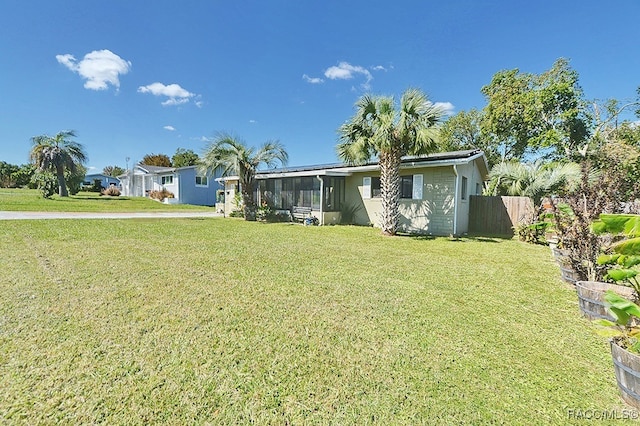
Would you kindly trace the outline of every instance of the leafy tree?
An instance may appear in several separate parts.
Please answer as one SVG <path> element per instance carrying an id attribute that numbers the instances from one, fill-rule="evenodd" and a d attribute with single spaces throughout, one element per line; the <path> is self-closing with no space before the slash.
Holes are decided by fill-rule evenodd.
<path id="1" fill-rule="evenodd" d="M 585 142 L 589 134 L 590 117 L 586 113 L 582 90 L 578 84 L 578 73 L 569 67 L 567 59 L 560 58 L 556 61 L 551 69 L 539 75 L 522 73 L 517 69 L 501 71 L 495 74 L 490 83 L 481 89 L 488 102 L 484 110 L 483 129 L 497 138 L 501 144 L 503 158 L 507 160 L 516 159 L 521 160 L 526 154 L 549 155 L 555 158 L 574 158 Z"/>
<path id="2" fill-rule="evenodd" d="M 214 170 L 220 167 L 223 171 L 223 175 L 238 175 L 244 207 L 244 216 L 247 221 L 256 221 L 256 208 L 254 199 L 255 175 L 259 166 L 263 164 L 269 167 L 274 167 L 279 164 L 284 165 L 288 162 L 288 155 L 283 146 L 277 141 L 269 141 L 260 146 L 257 150 L 253 147 L 248 147 L 244 141 L 226 133 L 220 133 L 206 146 L 201 163 L 209 170 Z"/>
<path id="3" fill-rule="evenodd" d="M 74 131 L 61 131 L 54 136 L 42 135 L 36 136 L 32 138 L 32 148 L 30 152 L 30 159 L 38 168 L 40 172 L 50 171 L 55 174 L 58 182 L 58 192 L 61 197 L 65 197 L 69 195 L 65 179 L 65 169 L 74 172 L 81 165 L 86 162 L 87 156 L 82 145 L 71 139 L 77 136 Z"/>
<path id="4" fill-rule="evenodd" d="M 178 148 L 173 156 L 171 160 L 174 167 L 180 167 L 193 166 L 199 164 L 199 156 L 193 150 L 189 149 Z"/>
<path id="5" fill-rule="evenodd" d="M 501 154 L 497 146 L 493 137 L 482 129 L 483 113 L 475 108 L 468 111 L 462 111 L 448 118 L 443 124 L 440 133 L 440 137 L 439 146 L 441 151 L 453 151 L 471 149 L 481 149 L 485 154 L 490 168 L 501 161 Z"/>
<path id="6" fill-rule="evenodd" d="M 416 89 L 409 89 L 403 93 L 398 108 L 393 97 L 364 95 L 355 104 L 356 112 L 353 117 L 339 128 L 340 141 L 337 147 L 339 157 L 350 164 L 363 164 L 376 155 L 379 160 L 381 175 L 382 218 L 381 223 L 382 233 L 386 235 L 395 235 L 398 227 L 400 187 L 400 168 L 401 158 L 406 155 L 421 155 L 437 150 L 438 126 L 444 115 L 444 111 L 430 102 L 424 93 Z"/>
<path id="7" fill-rule="evenodd" d="M 155 166 L 168 167 L 172 167 L 171 159 L 167 155 L 163 154 L 147 154 L 142 158 L 141 164 Z"/>
<path id="8" fill-rule="evenodd" d="M 15 183 L 17 187 L 23 187 L 27 186 L 32 185 L 32 177 L 36 171 L 36 167 L 32 164 L 24 164 L 18 167 L 20 168 L 15 172 L 13 174 L 13 178 L 15 179 Z"/>
<path id="9" fill-rule="evenodd" d="M 68 186 L 68 190 L 71 195 L 75 195 L 81 190 L 86 174 L 87 170 L 84 166 L 80 165 L 73 170 L 65 170 L 65 180 Z"/>
<path id="10" fill-rule="evenodd" d="M 16 185 L 15 173 L 19 171 L 19 166 L 15 165 L 2 161 L 0 161 L 0 187 L 12 187 Z"/>
<path id="11" fill-rule="evenodd" d="M 111 165 L 103 168 L 103 174 L 109 176 L 116 177 L 121 175 L 125 173 L 124 169 L 116 165 L 111 166 Z"/>

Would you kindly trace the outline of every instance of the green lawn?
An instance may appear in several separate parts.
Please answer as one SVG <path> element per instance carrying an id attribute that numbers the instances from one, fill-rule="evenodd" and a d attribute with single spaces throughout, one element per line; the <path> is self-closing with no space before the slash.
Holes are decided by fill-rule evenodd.
<path id="1" fill-rule="evenodd" d="M 163 212 L 181 210 L 214 210 L 210 207 L 187 205 L 168 205 L 143 197 L 104 197 L 97 193 L 87 192 L 81 192 L 76 195 L 68 197 L 59 197 L 55 195 L 50 199 L 44 199 L 38 190 L 0 188 L 0 211 L 41 211 L 64 212 L 127 212 L 154 211 Z"/>
<path id="2" fill-rule="evenodd" d="M 213 424 L 522 424 L 570 424 L 569 410 L 622 410 L 607 344 L 579 314 L 575 291 L 563 283 L 547 247 L 527 245 L 514 240 L 382 237 L 377 229 L 361 227 L 308 227 L 286 224 L 264 224 L 222 219 L 13 221 L 0 223 L 0 423 Z"/>

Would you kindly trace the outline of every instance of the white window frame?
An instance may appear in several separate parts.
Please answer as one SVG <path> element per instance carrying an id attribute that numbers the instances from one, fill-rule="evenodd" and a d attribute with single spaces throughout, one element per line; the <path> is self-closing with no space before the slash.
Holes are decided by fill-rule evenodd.
<path id="1" fill-rule="evenodd" d="M 371 177 L 363 177 L 363 199 L 371 199 L 372 197 L 371 190 L 372 192 L 372 187 L 371 183 L 372 179 Z"/>
<path id="2" fill-rule="evenodd" d="M 161 176 L 161 185 L 172 185 L 174 182 L 174 175 L 163 175 L 165 176 Z M 170 180 L 170 182 L 167 182 L 167 180 Z"/>

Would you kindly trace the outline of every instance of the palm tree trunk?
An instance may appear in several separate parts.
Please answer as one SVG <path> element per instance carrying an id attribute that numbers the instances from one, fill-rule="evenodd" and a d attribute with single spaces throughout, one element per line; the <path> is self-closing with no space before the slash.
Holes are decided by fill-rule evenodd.
<path id="1" fill-rule="evenodd" d="M 56 173 L 58 182 L 59 190 L 59 196 L 62 197 L 67 197 L 69 196 L 64 176 L 64 168 L 61 164 L 57 164 L 59 165 L 56 165 Z"/>
<path id="2" fill-rule="evenodd" d="M 401 158 L 400 152 L 396 150 L 392 150 L 389 152 L 380 153 L 379 157 L 379 161 L 381 173 L 381 191 L 382 211 L 381 226 L 383 234 L 391 236 L 396 234 L 398 228 L 399 216 L 400 177 L 399 173 Z"/>
<path id="3" fill-rule="evenodd" d="M 253 194 L 254 181 L 249 171 L 245 171 L 244 180 L 243 178 L 244 184 L 241 183 L 241 190 L 243 199 L 244 209 L 244 216 L 246 221 L 256 221 L 256 209 Z"/>

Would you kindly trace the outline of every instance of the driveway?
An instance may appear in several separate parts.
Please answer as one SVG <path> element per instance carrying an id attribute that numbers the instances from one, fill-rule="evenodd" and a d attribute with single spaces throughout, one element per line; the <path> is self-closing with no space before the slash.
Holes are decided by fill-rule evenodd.
<path id="1" fill-rule="evenodd" d="M 222 217 L 222 214 L 213 212 L 191 212 L 187 211 L 177 212 L 138 212 L 116 213 L 78 212 L 32 212 L 10 211 L 0 211 L 0 220 L 29 220 L 52 219 L 121 219 L 144 218 L 199 218 Z"/>

